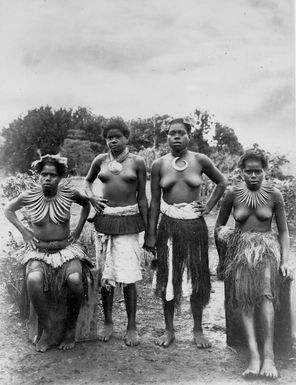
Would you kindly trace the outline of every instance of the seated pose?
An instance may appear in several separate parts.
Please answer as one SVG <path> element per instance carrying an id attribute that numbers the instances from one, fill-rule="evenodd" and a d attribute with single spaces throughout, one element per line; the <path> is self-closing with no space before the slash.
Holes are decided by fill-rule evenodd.
<path id="1" fill-rule="evenodd" d="M 208 260 L 208 232 L 204 216 L 210 212 L 222 195 L 226 187 L 226 181 L 224 177 L 207 156 L 188 150 L 189 137 L 191 130 L 191 125 L 182 119 L 174 119 L 169 123 L 168 136 L 168 143 L 170 147 L 170 153 L 156 160 L 152 165 L 151 180 L 151 202 L 149 212 L 148 229 L 145 239 L 145 248 L 153 252 L 157 251 L 157 267 L 156 292 L 162 297 L 166 331 L 156 344 L 167 348 L 175 339 L 173 319 L 175 306 L 179 304 L 181 296 L 190 296 L 191 307 L 194 321 L 193 335 L 197 348 L 207 348 L 212 345 L 203 334 L 202 327 L 202 320 L 203 308 L 209 301 L 211 287 Z M 210 198 L 205 205 L 198 202 L 202 181 L 202 174 L 207 175 L 216 185 Z M 161 211 L 161 220 L 157 230 L 158 219 Z"/>
<path id="2" fill-rule="evenodd" d="M 5 210 L 5 214 L 8 219 L 21 233 L 25 243 L 21 257 L 21 262 L 25 267 L 25 280 L 27 295 L 38 317 L 38 321 L 42 331 L 40 338 L 36 335 L 33 341 L 36 345 L 36 351 L 45 352 L 53 343 L 55 331 L 51 315 L 51 311 L 56 303 L 66 303 L 67 311 L 66 327 L 58 348 L 66 350 L 73 348 L 75 343 L 75 333 L 76 323 L 80 308 L 85 295 L 87 295 L 87 277 L 89 273 L 88 265 L 92 266 L 82 249 L 76 242 L 79 238 L 90 209 L 88 199 L 72 188 L 66 183 L 60 183 L 61 179 L 67 173 L 67 159 L 56 155 L 45 155 L 32 164 L 39 175 L 39 184 L 35 184 L 25 191 L 18 197 L 9 203 Z M 70 217 L 70 208 L 73 202 L 82 206 L 81 214 L 75 230 L 71 234 L 69 225 Z M 14 212 L 24 207 L 28 209 L 33 228 L 28 229 L 18 218 Z"/>
<path id="3" fill-rule="evenodd" d="M 97 156 L 94 160 L 86 177 L 86 193 L 96 212 L 94 223 L 96 231 L 95 236 L 96 255 L 98 268 L 101 273 L 101 291 L 105 321 L 103 329 L 99 333 L 99 339 L 106 342 L 110 339 L 113 333 L 112 309 L 113 303 L 114 287 L 118 284 L 122 284 L 128 320 L 125 342 L 127 346 L 136 346 L 139 342 L 138 335 L 136 329 L 136 309 L 137 301 L 136 282 L 142 279 L 141 266 L 141 249 L 139 245 L 139 233 L 146 229 L 148 205 L 145 191 L 146 175 L 146 170 L 143 158 L 129 152 L 127 145 L 129 134 L 128 127 L 120 119 L 112 119 L 104 129 L 103 134 L 106 140 L 109 152 Z M 93 183 L 97 177 L 102 183 L 102 197 L 96 196 L 93 190 Z"/>
<path id="4" fill-rule="evenodd" d="M 240 158 L 239 167 L 242 172 L 243 182 L 229 189 L 222 203 L 216 224 L 216 233 L 217 243 L 221 240 L 227 243 L 226 257 L 223 270 L 230 287 L 230 305 L 233 309 L 239 308 L 242 315 L 242 320 L 250 353 L 249 367 L 243 373 L 243 377 L 250 377 L 259 375 L 271 379 L 277 378 L 278 374 L 274 361 L 273 341 L 274 337 L 274 309 L 278 302 L 278 284 L 279 272 L 284 276 L 288 275 L 286 263 L 288 256 L 289 238 L 283 198 L 279 190 L 265 180 L 264 175 L 268 165 L 266 157 L 258 150 L 249 150 Z M 260 315 L 261 326 L 263 330 L 263 358 L 261 363 L 256 336 L 255 319 L 256 312 Z M 236 228 L 231 233 L 225 226 L 232 210 Z M 272 220 L 274 216 L 279 235 L 277 236 L 271 232 Z"/>

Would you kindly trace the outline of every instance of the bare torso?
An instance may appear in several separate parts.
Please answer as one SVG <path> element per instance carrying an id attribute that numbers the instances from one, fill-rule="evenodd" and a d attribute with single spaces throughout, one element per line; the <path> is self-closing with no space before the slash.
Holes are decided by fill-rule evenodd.
<path id="1" fill-rule="evenodd" d="M 107 154 L 102 160 L 100 164 L 100 169 L 97 176 L 102 183 L 102 187 L 103 197 L 108 200 L 108 206 L 114 207 L 119 206 L 125 206 L 135 204 L 137 203 L 137 195 L 138 181 L 136 160 L 136 156 L 130 153 L 127 158 L 121 163 L 123 167 L 122 171 L 118 174 L 114 174 L 110 171 L 108 167 L 108 163 Z"/>
<path id="2" fill-rule="evenodd" d="M 247 206 L 243 203 L 238 201 L 238 199 L 234 196 L 233 211 L 233 216 L 236 223 L 236 227 L 238 227 L 243 231 L 248 231 L 267 232 L 271 230 L 271 226 L 274 208 L 273 210 L 274 205 L 271 198 L 268 205 L 260 206 L 255 207 L 257 208 L 251 208 Z"/>
<path id="3" fill-rule="evenodd" d="M 200 189 L 202 181 L 201 177 L 202 171 L 202 167 L 198 159 L 198 154 L 188 151 L 183 158 L 188 162 L 188 167 L 183 171 L 178 171 L 174 169 L 172 162 L 174 158 L 171 153 L 166 155 L 161 159 L 162 161 L 160 168 L 160 184 L 163 194 L 163 199 L 169 204 L 185 202 L 188 203 L 199 199 Z"/>
<path id="4" fill-rule="evenodd" d="M 47 214 L 40 222 L 32 224 L 32 229 L 35 236 L 38 240 L 47 241 L 53 241 L 62 240 L 66 239 L 69 235 L 70 231 L 69 220 L 63 223 L 59 223 L 57 224 L 52 221 Z"/>

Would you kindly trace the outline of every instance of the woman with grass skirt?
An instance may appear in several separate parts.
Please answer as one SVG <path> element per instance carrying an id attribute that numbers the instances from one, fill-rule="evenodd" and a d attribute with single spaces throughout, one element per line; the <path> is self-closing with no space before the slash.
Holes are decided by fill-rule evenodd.
<path id="1" fill-rule="evenodd" d="M 174 119 L 168 123 L 168 142 L 171 152 L 155 161 L 152 167 L 151 178 L 151 202 L 149 211 L 148 230 L 146 234 L 144 247 L 153 252 L 157 251 L 157 267 L 156 292 L 162 297 L 166 330 L 157 342 L 159 346 L 168 347 L 174 340 L 175 336 L 173 323 L 175 306 L 179 304 L 182 296 L 189 296 L 194 322 L 193 335 L 195 343 L 198 348 L 207 348 L 211 346 L 202 329 L 202 319 L 203 309 L 209 300 L 211 287 L 208 260 L 208 232 L 204 216 L 210 212 L 222 195 L 226 187 L 226 180 L 205 154 L 188 151 L 189 138 L 191 130 L 191 125 L 183 119 Z M 199 203 L 199 198 L 203 174 L 209 177 L 216 185 L 211 196 L 206 204 Z M 158 219 L 161 212 L 160 224 L 157 229 Z"/>
<path id="2" fill-rule="evenodd" d="M 286 263 L 288 256 L 289 238 L 283 198 L 279 190 L 265 179 L 265 172 L 268 165 L 267 160 L 263 153 L 257 150 L 249 150 L 241 157 L 239 164 L 244 182 L 236 185 L 228 190 L 222 203 L 216 224 L 216 241 L 227 245 L 226 257 L 222 269 L 224 276 L 228 280 L 230 289 L 229 298 L 230 303 L 225 305 L 235 309 L 240 309 L 250 355 L 249 365 L 242 375 L 246 378 L 260 376 L 270 379 L 276 379 L 278 374 L 274 361 L 273 343 L 274 335 L 274 311 L 278 303 L 278 285 L 279 273 L 287 277 L 288 271 Z M 263 332 L 263 355 L 261 360 L 256 337 L 255 318 L 256 313 L 259 313 L 261 325 Z M 235 222 L 235 228 L 232 232 L 225 226 L 232 211 Z M 278 231 L 278 236 L 271 231 L 273 217 L 275 220 Z"/>

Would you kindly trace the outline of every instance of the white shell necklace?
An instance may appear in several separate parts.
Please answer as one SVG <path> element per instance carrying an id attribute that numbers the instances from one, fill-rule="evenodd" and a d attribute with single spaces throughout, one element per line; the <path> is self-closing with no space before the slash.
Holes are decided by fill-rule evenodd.
<path id="1" fill-rule="evenodd" d="M 58 189 L 56 195 L 50 198 L 45 197 L 41 186 L 37 184 L 30 185 L 30 190 L 27 190 L 23 197 L 25 204 L 26 202 L 30 213 L 32 222 L 37 223 L 41 221 L 48 214 L 51 220 L 56 224 L 65 222 L 69 219 L 70 215 L 70 208 L 73 202 L 74 192 L 72 188 L 67 185 L 68 184 L 59 184 Z"/>
<path id="2" fill-rule="evenodd" d="M 108 167 L 112 174 L 116 175 L 120 174 L 123 168 L 122 163 L 128 156 L 129 154 L 129 149 L 126 147 L 122 153 L 116 158 L 114 158 L 113 153 L 112 155 L 111 150 L 108 154 L 109 160 Z"/>
<path id="3" fill-rule="evenodd" d="M 268 204 L 270 200 L 270 196 L 273 190 L 273 186 L 267 182 L 265 181 L 264 181 L 261 186 L 259 190 L 255 190 L 253 191 L 248 189 L 245 183 L 240 185 L 235 186 L 234 189 L 235 194 L 239 202 L 242 203 L 251 208 L 255 208 L 259 206 L 263 206 Z"/>

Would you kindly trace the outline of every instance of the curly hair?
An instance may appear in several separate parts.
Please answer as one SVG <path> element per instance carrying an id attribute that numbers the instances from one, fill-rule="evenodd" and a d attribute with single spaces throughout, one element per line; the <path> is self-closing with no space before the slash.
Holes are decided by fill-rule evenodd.
<path id="1" fill-rule="evenodd" d="M 62 178 L 67 176 L 68 171 L 67 162 L 67 158 L 59 156 L 60 155 L 53 155 L 47 154 L 43 156 L 38 160 L 33 162 L 32 164 L 32 168 L 39 174 L 41 173 L 45 165 L 55 166 L 57 171 L 58 176 Z"/>
<path id="2" fill-rule="evenodd" d="M 265 171 L 268 167 L 268 159 L 264 152 L 260 150 L 256 150 L 252 149 L 251 150 L 247 150 L 240 158 L 238 162 L 238 166 L 242 171 L 245 167 L 245 165 L 246 161 L 251 160 L 255 160 L 259 162 L 261 162 L 262 167 Z"/>
<path id="3" fill-rule="evenodd" d="M 130 133 L 129 129 L 123 120 L 119 118 L 113 118 L 108 121 L 107 125 L 103 128 L 103 132 L 102 136 L 106 139 L 108 131 L 112 129 L 117 129 L 127 138 L 129 138 Z"/>
<path id="4" fill-rule="evenodd" d="M 169 123 L 167 132 L 169 131 L 172 124 L 177 123 L 183 124 L 186 130 L 188 135 L 190 134 L 192 129 L 191 125 L 182 118 L 174 118 L 176 119 L 172 119 Z"/>

